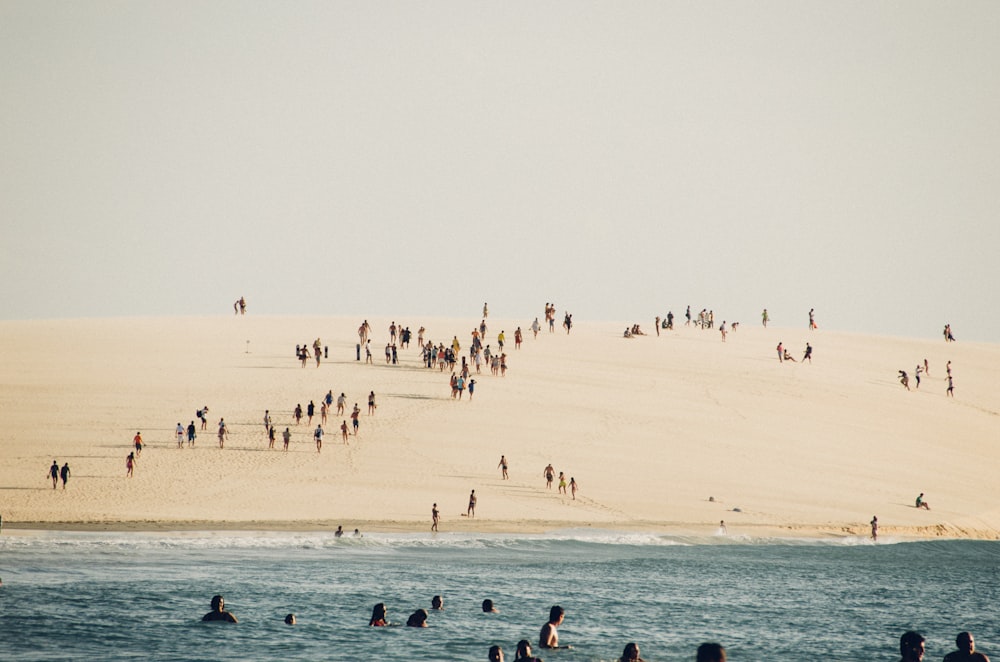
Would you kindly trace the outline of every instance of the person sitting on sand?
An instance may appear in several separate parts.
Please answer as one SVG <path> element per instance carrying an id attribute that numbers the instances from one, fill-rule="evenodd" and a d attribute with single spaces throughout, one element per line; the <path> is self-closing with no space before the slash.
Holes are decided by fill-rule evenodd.
<path id="1" fill-rule="evenodd" d="M 783 349 L 783 360 L 786 361 L 796 362 L 796 361 L 790 354 L 787 349 Z"/>
<path id="2" fill-rule="evenodd" d="M 944 662 L 989 662 L 989 658 L 985 655 L 981 653 L 975 652 L 975 643 L 972 634 L 968 632 L 960 632 L 956 638 L 956 645 L 958 650 L 952 652 L 945 656 Z"/>
<path id="3" fill-rule="evenodd" d="M 386 618 L 387 611 L 384 603 L 377 603 L 373 608 L 372 616 L 368 625 L 372 627 L 382 627 L 390 625 Z"/>
<path id="4" fill-rule="evenodd" d="M 424 609 L 418 609 L 409 616 L 406 625 L 408 627 L 427 627 L 428 612 Z"/>
<path id="5" fill-rule="evenodd" d="M 532 649 L 528 640 L 523 639 L 518 642 L 516 650 L 516 657 L 514 662 L 542 662 L 542 659 L 532 656 Z"/>
<path id="6" fill-rule="evenodd" d="M 211 601 L 212 610 L 203 616 L 202 621 L 217 621 L 234 623 L 238 622 L 236 617 L 230 612 L 225 610 L 224 598 L 220 595 L 214 595 Z"/>
<path id="7" fill-rule="evenodd" d="M 624 338 L 632 338 L 633 336 L 631 329 L 627 328 L 626 328 L 623 335 Z"/>
<path id="8" fill-rule="evenodd" d="M 564 617 L 564 610 L 560 605 L 555 605 L 550 608 L 550 614 L 548 622 L 541 628 L 539 640 L 539 646 L 543 649 L 547 649 L 570 648 L 570 646 L 560 646 L 558 640 L 558 634 L 557 627 L 562 624 Z"/>
<path id="9" fill-rule="evenodd" d="M 636 643 L 632 642 L 627 644 L 620 659 L 620 662 L 645 662 L 640 656 L 640 649 Z"/>
<path id="10" fill-rule="evenodd" d="M 726 662 L 726 651 L 719 643 L 704 643 L 699 646 L 696 655 L 696 662 Z"/>
<path id="11" fill-rule="evenodd" d="M 920 493 L 915 501 L 915 507 L 919 509 L 919 508 L 923 508 L 927 510 L 930 510 L 929 504 L 923 499 L 925 493 Z"/>

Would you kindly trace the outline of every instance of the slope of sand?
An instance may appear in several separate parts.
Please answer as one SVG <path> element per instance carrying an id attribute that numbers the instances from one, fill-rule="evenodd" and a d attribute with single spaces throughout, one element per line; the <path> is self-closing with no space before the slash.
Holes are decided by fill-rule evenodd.
<path id="1" fill-rule="evenodd" d="M 358 319 L 251 316 L 0 322 L 0 410 L 0 514 L 6 527 L 146 529 L 233 528 L 348 529 L 426 531 L 433 501 L 442 509 L 441 531 L 541 531 L 580 526 L 707 534 L 725 518 L 730 535 L 867 535 L 871 515 L 878 514 L 882 535 L 1000 538 L 1000 487 L 990 473 L 999 464 L 1000 346 L 745 326 L 721 342 L 718 332 L 682 327 L 658 337 L 621 338 L 624 323 L 578 323 L 571 334 L 527 331 L 531 319 L 489 319 L 488 343 L 495 349 L 497 332 L 507 331 L 508 376 L 478 375 L 474 402 L 451 400 L 447 373 L 422 367 L 415 341 L 396 367 L 383 361 L 390 319 L 371 319 L 375 365 L 355 361 Z M 315 451 L 311 426 L 293 424 L 294 404 L 317 403 L 329 389 L 366 409 L 366 394 L 374 389 L 379 407 L 374 417 L 362 413 L 360 434 L 344 446 L 337 428 L 345 416 L 331 418 L 322 454 Z M 435 343 L 458 336 L 465 352 L 478 319 L 402 319 L 415 333 L 422 323 Z M 210 406 L 210 429 L 199 433 L 195 448 L 176 449 L 174 426 L 189 423 L 204 404 Z M 545 488 L 542 469 L 549 462 L 581 485 L 576 501 Z M 318 338 L 330 347 L 330 360 L 303 368 L 294 358 L 294 345 Z M 268 450 L 261 417 L 269 409 L 279 430 L 293 429 L 292 451 Z M 897 369 L 912 370 L 925 357 L 931 367 L 919 390 L 906 392 L 895 379 Z M 780 339 L 800 360 L 806 339 L 815 347 L 813 364 L 779 363 L 773 349 Z M 133 478 L 126 478 L 124 461 L 137 430 L 147 441 Z M 73 470 L 68 489 L 53 490 L 46 473 L 53 459 Z M 213 428 L 223 416 L 231 429 L 225 449 L 219 449 Z M 945 398 L 945 361 L 953 361 L 956 398 Z M 479 496 L 476 519 L 463 517 L 471 489 Z M 497 466 L 502 453 L 510 460 L 510 480 L 502 481 Z M 934 509 L 929 512 L 912 507 L 921 490 Z M 524 348 L 513 348 L 514 328 L 525 329 Z"/>

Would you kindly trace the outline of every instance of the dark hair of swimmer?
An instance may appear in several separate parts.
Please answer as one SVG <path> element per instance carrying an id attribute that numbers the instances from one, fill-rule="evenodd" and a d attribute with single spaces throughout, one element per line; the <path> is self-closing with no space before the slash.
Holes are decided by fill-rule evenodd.
<path id="1" fill-rule="evenodd" d="M 718 643 L 703 643 L 697 650 L 696 662 L 726 662 L 726 653 L 724 648 Z"/>
<path id="2" fill-rule="evenodd" d="M 482 603 L 482 611 L 488 613 L 495 611 L 495 607 L 493 601 L 490 599 L 484 599 Z"/>
<path id="3" fill-rule="evenodd" d="M 288 613 L 284 619 L 284 623 L 288 625 L 295 625 L 297 621 L 294 613 Z"/>

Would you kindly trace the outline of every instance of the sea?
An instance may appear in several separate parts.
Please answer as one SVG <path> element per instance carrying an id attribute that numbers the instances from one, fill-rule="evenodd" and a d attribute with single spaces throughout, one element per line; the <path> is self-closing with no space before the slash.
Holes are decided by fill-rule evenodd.
<path id="1" fill-rule="evenodd" d="M 693 660 L 700 642 L 721 642 L 731 661 L 838 660 L 898 660 L 899 634 L 914 628 L 927 636 L 927 660 L 939 660 L 952 649 L 957 632 L 973 631 L 979 649 L 1000 661 L 1000 543 L 987 541 L 871 541 L 863 538 L 783 539 L 717 535 L 698 538 L 585 529 L 537 535 L 377 534 L 338 538 L 329 533 L 243 532 L 123 533 L 7 530 L 0 538 L 0 660 L 266 660 L 485 661 L 491 645 L 501 646 L 510 662 L 519 639 L 535 642 L 553 604 L 566 610 L 558 638 L 572 649 L 534 652 L 546 661 L 617 661 L 627 643 L 636 641 L 646 661 Z M 214 594 L 222 594 L 239 624 L 201 623 Z M 368 628 L 373 605 L 383 602 L 395 627 Z M 410 613 L 423 607 L 430 611 L 427 629 L 403 627 Z M 499 613 L 483 613 L 482 600 L 492 599 Z M 434 595 L 443 596 L 444 610 L 429 610 Z M 297 615 L 295 626 L 283 623 L 288 612 Z"/>

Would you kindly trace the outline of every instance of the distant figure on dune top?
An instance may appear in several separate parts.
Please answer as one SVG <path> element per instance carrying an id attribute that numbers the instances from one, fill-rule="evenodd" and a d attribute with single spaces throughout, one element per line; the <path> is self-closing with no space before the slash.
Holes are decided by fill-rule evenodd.
<path id="1" fill-rule="evenodd" d="M 211 600 L 211 606 L 212 610 L 203 616 L 202 621 L 216 621 L 234 623 L 238 622 L 235 616 L 230 612 L 224 609 L 225 605 L 223 596 L 219 595 L 215 595 Z"/>
<path id="2" fill-rule="evenodd" d="M 764 308 L 762 314 L 762 324 L 765 329 L 769 320 L 769 316 L 766 308 Z"/>

